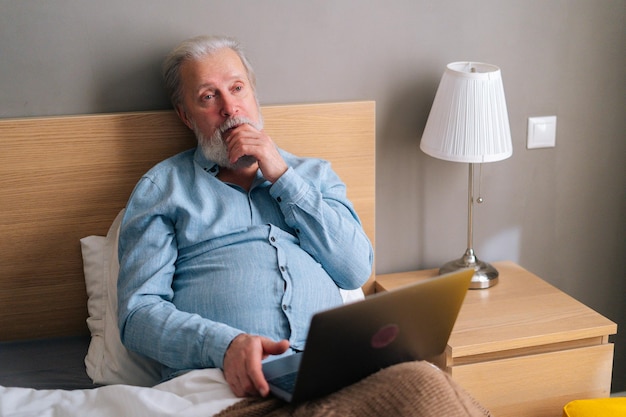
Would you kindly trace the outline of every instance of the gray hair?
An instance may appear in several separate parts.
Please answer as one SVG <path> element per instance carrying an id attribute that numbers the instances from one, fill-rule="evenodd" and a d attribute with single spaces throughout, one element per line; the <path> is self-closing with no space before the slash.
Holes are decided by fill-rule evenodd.
<path id="1" fill-rule="evenodd" d="M 227 37 L 209 36 L 199 36 L 184 41 L 171 52 L 166 58 L 163 63 L 162 71 L 165 83 L 165 87 L 175 108 L 183 102 L 182 84 L 180 72 L 182 64 L 188 61 L 198 60 L 206 56 L 211 55 L 224 48 L 228 48 L 236 52 L 245 68 L 247 75 L 252 87 L 256 95 L 256 84 L 255 75 L 251 65 L 245 55 L 242 47 L 238 41 L 232 38 Z"/>

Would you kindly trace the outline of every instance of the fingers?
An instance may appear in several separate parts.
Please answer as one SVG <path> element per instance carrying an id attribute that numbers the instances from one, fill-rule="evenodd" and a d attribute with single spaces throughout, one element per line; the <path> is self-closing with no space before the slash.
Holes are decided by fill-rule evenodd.
<path id="1" fill-rule="evenodd" d="M 225 378 L 235 395 L 239 397 L 260 395 L 266 397 L 269 393 L 269 387 L 262 371 L 262 359 L 270 355 L 279 354 L 284 352 L 288 349 L 289 345 L 288 341 L 284 340 L 277 342 L 262 337 L 243 334 L 235 337 L 227 350 L 224 360 L 224 374 Z"/>
<path id="2" fill-rule="evenodd" d="M 260 343 L 253 337 L 249 335 L 244 334 L 236 337 L 231 343 L 225 354 L 224 363 L 224 376 L 233 392 L 237 397 L 252 396 L 258 393 L 253 377 L 258 380 L 258 376 L 255 372 L 254 361 L 261 363 Z"/>
<path id="3" fill-rule="evenodd" d="M 263 359 L 267 358 L 270 355 L 276 355 L 284 353 L 289 347 L 289 343 L 287 340 L 283 340 L 276 342 L 268 338 L 260 337 L 259 340 L 260 340 L 262 349 L 261 354 Z M 269 387 L 262 371 L 262 365 L 260 361 L 256 361 L 250 368 L 250 377 L 259 394 L 264 397 L 269 394 Z"/>
<path id="4" fill-rule="evenodd" d="M 227 144 L 230 161 L 234 163 L 244 156 L 254 157 L 257 160 L 263 176 L 272 183 L 276 181 L 288 168 L 285 162 L 271 138 L 264 131 L 260 131 L 248 124 L 242 124 L 229 132 L 225 140 Z"/>
<path id="5" fill-rule="evenodd" d="M 263 359 L 267 358 L 270 355 L 278 355 L 284 353 L 288 349 L 290 345 L 288 340 L 283 340 L 276 342 L 270 339 L 265 338 L 261 338 L 262 340 L 263 351 L 264 351 Z"/>
<path id="6" fill-rule="evenodd" d="M 266 380 L 262 371 L 262 365 L 260 360 L 254 363 L 249 363 L 248 374 L 250 380 L 250 384 L 254 387 L 253 395 L 259 395 L 263 397 L 267 396 L 269 393 L 269 386 Z"/>
<path id="7" fill-rule="evenodd" d="M 229 132 L 225 140 L 226 141 L 230 162 L 234 163 L 244 156 L 253 156 L 258 160 L 266 152 L 263 147 L 267 146 L 268 138 L 248 124 L 243 124 L 229 131 Z"/>

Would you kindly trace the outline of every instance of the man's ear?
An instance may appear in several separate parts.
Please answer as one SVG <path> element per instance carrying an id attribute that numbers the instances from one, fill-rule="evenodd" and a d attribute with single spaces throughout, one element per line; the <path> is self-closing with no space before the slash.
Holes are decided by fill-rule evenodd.
<path id="1" fill-rule="evenodd" d="M 183 106 L 181 105 L 177 105 L 175 109 L 177 114 L 181 120 L 189 129 L 193 130 L 193 126 Z"/>

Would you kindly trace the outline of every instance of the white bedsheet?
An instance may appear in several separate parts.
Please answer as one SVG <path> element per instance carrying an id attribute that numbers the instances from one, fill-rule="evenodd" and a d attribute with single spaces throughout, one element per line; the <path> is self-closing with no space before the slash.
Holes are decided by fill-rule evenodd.
<path id="1" fill-rule="evenodd" d="M 36 390 L 24 388 L 0 387 L 0 416 L 5 417 L 109 417 L 113 416 L 152 417 L 170 416 L 191 417 L 199 416 L 208 417 L 241 400 L 234 396 L 223 377 L 223 373 L 217 369 L 205 369 L 190 372 L 151 388 L 139 387 L 127 385 L 112 385 L 86 390 Z"/>

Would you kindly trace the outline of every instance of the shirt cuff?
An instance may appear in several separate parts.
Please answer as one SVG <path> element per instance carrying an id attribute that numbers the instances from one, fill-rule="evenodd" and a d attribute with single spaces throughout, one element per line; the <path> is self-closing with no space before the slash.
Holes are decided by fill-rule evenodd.
<path id="1" fill-rule="evenodd" d="M 305 180 L 290 166 L 287 171 L 272 185 L 269 191 L 271 196 L 279 203 L 294 203 L 301 199 L 306 193 L 309 187 Z"/>

